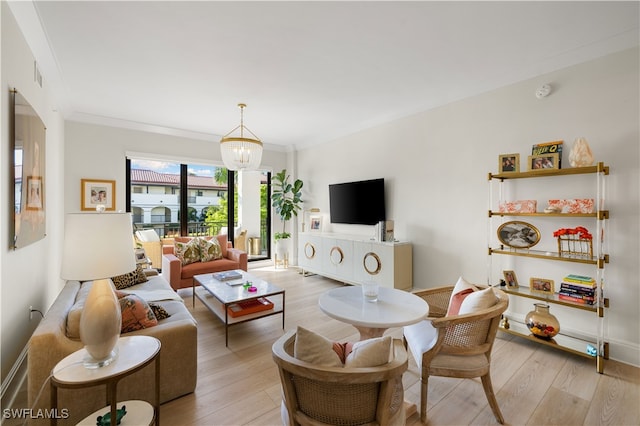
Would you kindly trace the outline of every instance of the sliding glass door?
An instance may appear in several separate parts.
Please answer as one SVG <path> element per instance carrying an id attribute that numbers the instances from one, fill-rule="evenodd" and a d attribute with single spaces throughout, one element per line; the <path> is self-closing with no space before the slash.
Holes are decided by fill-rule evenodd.
<path id="1" fill-rule="evenodd" d="M 192 164 L 131 158 L 127 160 L 127 206 L 133 217 L 133 230 L 154 229 L 162 239 L 185 235 L 193 236 L 227 234 L 235 246 L 247 252 L 250 260 L 269 259 L 270 228 L 269 185 L 271 174 L 265 171 L 231 172 L 224 168 L 208 165 Z"/>

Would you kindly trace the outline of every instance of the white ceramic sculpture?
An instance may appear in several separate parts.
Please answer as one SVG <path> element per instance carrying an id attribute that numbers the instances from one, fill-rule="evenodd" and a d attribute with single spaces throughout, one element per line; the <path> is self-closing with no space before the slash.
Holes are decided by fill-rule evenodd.
<path id="1" fill-rule="evenodd" d="M 575 140 L 571 150 L 569 154 L 569 161 L 572 167 L 581 167 L 590 166 L 594 164 L 594 158 L 591 150 L 585 138 L 580 137 Z"/>

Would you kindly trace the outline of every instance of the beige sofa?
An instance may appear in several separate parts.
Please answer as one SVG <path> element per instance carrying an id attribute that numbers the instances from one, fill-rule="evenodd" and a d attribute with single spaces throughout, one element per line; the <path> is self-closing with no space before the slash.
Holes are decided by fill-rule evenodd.
<path id="1" fill-rule="evenodd" d="M 150 275 L 149 281 L 127 288 L 125 292 L 137 294 L 145 300 L 154 302 L 164 307 L 171 316 L 160 321 L 156 326 L 124 334 L 122 336 L 145 335 L 156 337 L 161 341 L 160 364 L 160 402 L 162 403 L 195 391 L 197 372 L 197 329 L 196 322 L 187 309 L 182 300 L 171 288 L 166 280 L 160 275 Z M 78 340 L 67 336 L 67 317 L 78 296 L 88 293 L 80 290 L 82 286 L 90 285 L 91 281 L 81 285 L 78 281 L 68 281 L 55 301 L 31 337 L 28 353 L 28 395 L 29 407 L 36 409 L 50 407 L 50 386 L 49 375 L 54 366 L 66 356 L 82 348 L 83 344 Z M 58 424 L 75 424 L 84 417 L 106 405 L 105 386 L 79 389 L 59 389 L 58 394 L 58 407 L 68 409 L 69 418 L 59 420 Z M 153 401 L 154 364 L 153 363 L 138 372 L 121 380 L 118 385 L 117 395 L 119 400 L 138 399 Z M 35 424 L 48 424 L 48 419 L 35 420 Z"/>

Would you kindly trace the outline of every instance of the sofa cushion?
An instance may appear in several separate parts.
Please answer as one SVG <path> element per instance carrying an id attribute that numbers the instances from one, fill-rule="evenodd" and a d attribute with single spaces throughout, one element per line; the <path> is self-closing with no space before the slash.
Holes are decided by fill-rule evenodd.
<path id="1" fill-rule="evenodd" d="M 171 316 L 166 309 L 162 306 L 156 303 L 149 303 L 149 305 L 155 316 L 158 321 L 168 318 Z"/>
<path id="2" fill-rule="evenodd" d="M 146 328 L 152 327 L 158 324 L 158 321 L 148 303 L 138 296 L 134 294 L 128 294 L 117 292 L 118 296 L 122 315 L 122 323 L 121 332 L 125 333 Z"/>
<path id="3" fill-rule="evenodd" d="M 196 239 L 200 250 L 200 258 L 201 262 L 206 262 L 222 258 L 222 251 L 217 238 L 206 239 L 197 237 Z"/>
<path id="4" fill-rule="evenodd" d="M 135 270 L 126 274 L 121 275 L 113 277 L 111 279 L 116 289 L 124 289 L 132 286 L 138 284 L 148 281 L 146 274 L 143 271 L 141 265 L 137 265 Z"/>
<path id="5" fill-rule="evenodd" d="M 240 269 L 239 262 L 225 258 L 223 258 L 209 262 L 198 262 L 183 266 L 181 270 L 181 278 L 186 279 L 191 278 L 195 275 L 225 271 L 236 269 Z"/>
<path id="6" fill-rule="evenodd" d="M 76 295 L 75 302 L 69 310 L 67 315 L 66 328 L 66 335 L 72 339 L 80 339 L 79 328 L 80 320 L 85 301 L 93 282 L 89 281 L 81 284 L 79 289 Z"/>
<path id="7" fill-rule="evenodd" d="M 191 264 L 200 261 L 200 251 L 197 239 L 189 239 L 187 242 L 179 241 L 183 239 L 176 238 L 174 244 L 174 251 L 175 255 L 181 262 L 183 266 Z"/>

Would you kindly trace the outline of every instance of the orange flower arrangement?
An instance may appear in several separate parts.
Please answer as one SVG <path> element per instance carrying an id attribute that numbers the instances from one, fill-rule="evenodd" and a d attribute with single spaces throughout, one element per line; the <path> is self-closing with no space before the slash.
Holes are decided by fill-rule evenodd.
<path id="1" fill-rule="evenodd" d="M 553 234 L 554 237 L 558 237 L 566 235 L 577 235 L 578 239 L 588 240 L 592 240 L 592 236 L 587 229 L 581 226 L 574 228 L 561 228 L 555 231 Z"/>

